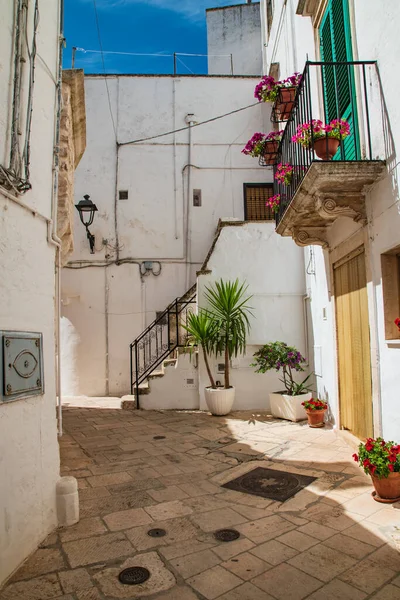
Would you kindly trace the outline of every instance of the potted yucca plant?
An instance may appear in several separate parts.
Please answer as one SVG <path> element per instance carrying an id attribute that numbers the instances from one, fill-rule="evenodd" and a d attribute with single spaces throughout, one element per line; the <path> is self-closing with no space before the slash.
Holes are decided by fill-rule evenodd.
<path id="1" fill-rule="evenodd" d="M 400 501 L 400 445 L 391 441 L 386 442 L 383 438 L 379 437 L 375 439 L 369 437 L 365 443 L 360 443 L 358 453 L 353 455 L 354 460 L 363 468 L 365 473 L 371 477 L 375 490 L 373 497 L 376 501 L 381 502 L 388 503 Z"/>
<path id="2" fill-rule="evenodd" d="M 281 371 L 284 376 L 280 380 L 284 384 L 285 390 L 270 393 L 270 400 L 271 414 L 276 417 L 283 418 L 292 421 L 297 421 L 306 419 L 306 413 L 303 404 L 304 401 L 311 399 L 310 387 L 307 383 L 311 377 L 312 373 L 307 376 L 302 382 L 298 383 L 294 380 L 293 372 L 302 372 L 305 370 L 302 365 L 307 361 L 295 347 L 291 347 L 283 342 L 274 342 L 265 345 L 253 355 L 255 359 L 251 366 L 257 367 L 256 373 L 264 373 L 271 370 Z"/>
<path id="3" fill-rule="evenodd" d="M 205 388 L 205 398 L 210 412 L 215 415 L 224 415 L 230 413 L 235 397 L 235 390 L 230 381 L 230 362 L 233 357 L 245 353 L 247 336 L 250 326 L 249 317 L 251 310 L 248 304 L 251 297 L 246 294 L 247 286 L 239 283 L 239 280 L 225 282 L 221 279 L 213 285 L 206 288 L 205 296 L 208 306 L 199 310 L 198 314 L 189 314 L 187 324 L 183 326 L 189 332 L 189 346 L 198 345 L 202 347 L 203 357 L 211 385 Z M 224 385 L 217 387 L 208 358 L 213 355 L 217 356 L 221 354 L 224 358 Z"/>

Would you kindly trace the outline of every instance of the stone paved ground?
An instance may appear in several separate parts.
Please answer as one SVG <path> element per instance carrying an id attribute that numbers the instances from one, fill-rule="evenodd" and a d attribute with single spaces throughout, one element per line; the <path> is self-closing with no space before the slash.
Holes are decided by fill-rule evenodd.
<path id="1" fill-rule="evenodd" d="M 398 600 L 400 596 L 400 562 L 399 557 L 400 505 L 380 505 L 372 500 L 370 482 L 351 459 L 352 449 L 332 430 L 309 429 L 306 424 L 293 424 L 247 413 L 235 413 L 227 417 L 213 417 L 204 413 L 127 411 L 72 407 L 64 410 L 64 435 L 61 441 L 63 474 L 71 474 L 79 479 L 81 519 L 78 525 L 52 533 L 37 551 L 18 571 L 0 595 L 0 600 L 98 600 L 149 598 L 164 600 L 302 600 L 364 600 Z M 285 504 L 225 489 L 220 485 L 257 466 L 262 466 L 316 476 L 316 481 Z M 123 586 L 117 581 L 118 572 L 128 566 L 146 566 L 151 572 L 151 578 L 142 586 Z M 233 527 L 241 533 L 239 540 L 229 543 L 218 543 L 213 536 L 214 529 Z M 150 538 L 146 531 L 158 527 L 167 530 L 166 537 Z"/>

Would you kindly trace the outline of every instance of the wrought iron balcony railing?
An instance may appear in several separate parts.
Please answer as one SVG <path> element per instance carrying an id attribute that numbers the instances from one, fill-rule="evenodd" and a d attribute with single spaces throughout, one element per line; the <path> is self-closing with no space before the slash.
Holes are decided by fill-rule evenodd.
<path id="1" fill-rule="evenodd" d="M 302 80 L 298 88 L 293 109 L 285 129 L 278 151 L 278 163 L 287 164 L 293 167 L 290 185 L 285 185 L 274 179 L 274 193 L 280 195 L 280 206 L 275 218 L 278 226 L 314 160 L 322 163 L 316 154 L 315 141 L 313 135 L 313 120 L 320 120 L 325 126 L 336 119 L 345 119 L 350 127 L 350 135 L 339 140 L 339 147 L 331 160 L 322 160 L 324 162 L 362 162 L 376 160 L 378 155 L 377 148 L 373 147 L 375 141 L 371 133 L 370 106 L 373 101 L 375 110 L 380 101 L 376 97 L 380 93 L 375 93 L 377 76 L 376 61 L 354 61 L 350 62 L 307 62 L 303 74 Z M 293 142 L 292 138 L 296 133 L 299 126 L 306 123 L 311 123 L 311 140 L 308 146 Z M 328 152 L 329 137 L 324 136 L 322 143 Z M 274 169 L 275 176 L 277 165 Z"/>

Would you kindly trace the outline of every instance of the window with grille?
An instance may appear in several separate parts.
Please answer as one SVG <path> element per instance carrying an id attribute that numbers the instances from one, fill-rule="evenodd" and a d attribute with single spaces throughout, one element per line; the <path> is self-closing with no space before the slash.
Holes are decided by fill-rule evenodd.
<path id="1" fill-rule="evenodd" d="M 270 197 L 274 195 L 273 184 L 244 184 L 244 216 L 246 221 L 274 221 L 274 216 L 270 208 L 266 206 L 266 200 Z"/>

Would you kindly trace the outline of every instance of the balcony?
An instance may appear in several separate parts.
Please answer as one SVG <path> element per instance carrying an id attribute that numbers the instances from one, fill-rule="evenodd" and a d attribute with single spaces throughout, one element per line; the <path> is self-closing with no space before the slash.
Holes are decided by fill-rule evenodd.
<path id="1" fill-rule="evenodd" d="M 327 230 L 338 217 L 347 217 L 357 222 L 366 222 L 365 199 L 364 189 L 375 182 L 386 168 L 383 158 L 385 154 L 384 121 L 379 80 L 376 62 L 307 62 L 296 96 L 295 104 L 289 119 L 279 148 L 278 163 L 287 164 L 293 167 L 290 185 L 285 185 L 275 180 L 274 193 L 280 195 L 280 203 L 276 218 L 276 232 L 283 236 L 291 236 L 298 245 L 305 246 L 314 244 L 328 247 Z M 336 119 L 345 119 L 350 127 L 350 134 L 338 140 L 338 149 L 330 149 L 331 138 L 324 136 L 317 141 L 315 120 L 321 120 L 324 126 Z M 291 140 L 303 123 L 311 123 L 309 144 L 302 145 Z"/>

